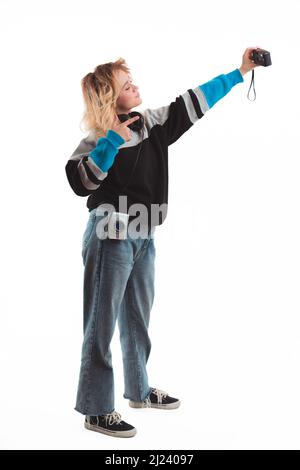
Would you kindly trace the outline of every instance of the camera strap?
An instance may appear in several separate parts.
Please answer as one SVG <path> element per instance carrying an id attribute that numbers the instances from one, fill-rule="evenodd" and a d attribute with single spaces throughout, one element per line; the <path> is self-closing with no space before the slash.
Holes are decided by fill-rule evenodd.
<path id="1" fill-rule="evenodd" d="M 256 99 L 256 95 L 254 81 L 254 69 L 252 69 L 252 77 L 249 89 L 247 96 L 247 97 L 250 101 L 254 101 Z M 252 84 L 253 83 L 254 99 L 252 100 L 249 99 L 249 95 Z"/>

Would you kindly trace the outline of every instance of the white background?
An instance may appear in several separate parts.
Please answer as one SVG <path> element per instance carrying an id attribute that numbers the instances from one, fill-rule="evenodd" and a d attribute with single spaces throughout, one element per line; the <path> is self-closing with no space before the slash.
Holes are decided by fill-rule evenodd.
<path id="1" fill-rule="evenodd" d="M 1 70 L 1 325 L 0 349 L 1 369 L 1 449 L 299 449 L 300 391 L 299 366 L 300 314 L 299 127 L 299 63 L 298 59 L 300 2 L 296 1 L 207 2 L 135 1 L 25 1 L 0 0 Z M 179 410 L 132 410 L 124 398 L 121 356 L 117 329 L 112 343 L 116 393 L 116 408 L 125 420 L 136 426 L 139 432 L 133 439 L 118 439 L 84 430 L 83 416 L 74 410 L 82 340 L 83 266 L 81 256 L 81 241 L 88 217 L 85 198 L 78 197 L 69 186 L 64 170 L 68 159 L 85 134 L 79 127 L 84 107 L 79 80 L 99 64 L 125 57 L 143 100 L 140 109 L 166 105 L 187 90 L 240 66 L 245 48 L 259 46 L 271 52 L 272 66 L 255 68 L 256 101 L 247 100 L 251 72 L 169 149 L 169 212 L 165 223 L 156 230 L 156 295 L 150 321 L 151 352 L 147 368 L 152 385 L 182 399 Z"/>

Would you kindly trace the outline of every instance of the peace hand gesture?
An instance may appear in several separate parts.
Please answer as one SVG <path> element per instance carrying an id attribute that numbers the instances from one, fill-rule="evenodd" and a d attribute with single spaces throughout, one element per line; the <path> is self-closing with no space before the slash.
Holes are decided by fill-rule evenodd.
<path id="1" fill-rule="evenodd" d="M 141 117 L 135 116 L 123 122 L 120 121 L 117 115 L 116 114 L 111 128 L 111 129 L 118 133 L 125 141 L 127 141 L 131 140 L 131 132 L 130 128 L 128 128 L 129 125 Z"/>

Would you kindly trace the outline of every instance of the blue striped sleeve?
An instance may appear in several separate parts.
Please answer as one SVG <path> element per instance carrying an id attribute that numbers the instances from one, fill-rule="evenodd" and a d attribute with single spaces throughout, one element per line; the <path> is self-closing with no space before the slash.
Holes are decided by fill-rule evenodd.
<path id="1" fill-rule="evenodd" d="M 170 104 L 153 109 L 145 109 L 144 116 L 149 129 L 156 125 L 162 126 L 166 137 L 167 146 L 171 145 L 175 142 L 197 121 L 202 118 L 205 114 L 214 104 L 228 93 L 235 84 L 245 81 L 239 69 L 236 69 L 227 74 L 222 74 L 203 84 L 187 90 L 179 95 Z"/>
<path id="2" fill-rule="evenodd" d="M 204 94 L 209 108 L 213 107 L 215 103 L 225 96 L 236 84 L 244 81 L 243 76 L 238 68 L 227 74 L 223 74 L 219 75 L 211 80 L 199 86 L 199 87 Z"/>
<path id="3" fill-rule="evenodd" d="M 96 147 L 90 152 L 90 156 L 94 162 L 103 172 L 107 172 L 114 162 L 115 157 L 118 152 L 118 147 L 124 143 L 125 141 L 120 134 L 110 129 L 107 133 L 105 137 L 101 137 L 98 139 Z"/>

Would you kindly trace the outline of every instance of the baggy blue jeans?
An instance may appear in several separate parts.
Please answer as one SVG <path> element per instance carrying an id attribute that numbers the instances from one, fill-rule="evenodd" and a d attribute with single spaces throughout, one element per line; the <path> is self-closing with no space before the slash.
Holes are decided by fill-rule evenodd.
<path id="1" fill-rule="evenodd" d="M 151 389 L 149 385 L 146 367 L 151 347 L 151 343 L 148 333 L 149 320 L 154 298 L 154 272 L 155 250 L 153 231 L 148 230 L 148 238 L 106 239 L 100 238 L 96 231 L 97 224 L 104 215 L 96 215 L 96 208 L 89 213 L 89 217 L 82 241 L 82 254 L 84 269 L 83 310 L 83 339 L 80 371 L 75 410 L 86 415 L 101 415 L 114 411 L 114 377 L 110 345 L 117 320 L 119 328 L 123 362 L 124 384 L 124 392 L 123 397 L 135 401 L 143 401 L 150 395 Z"/>

